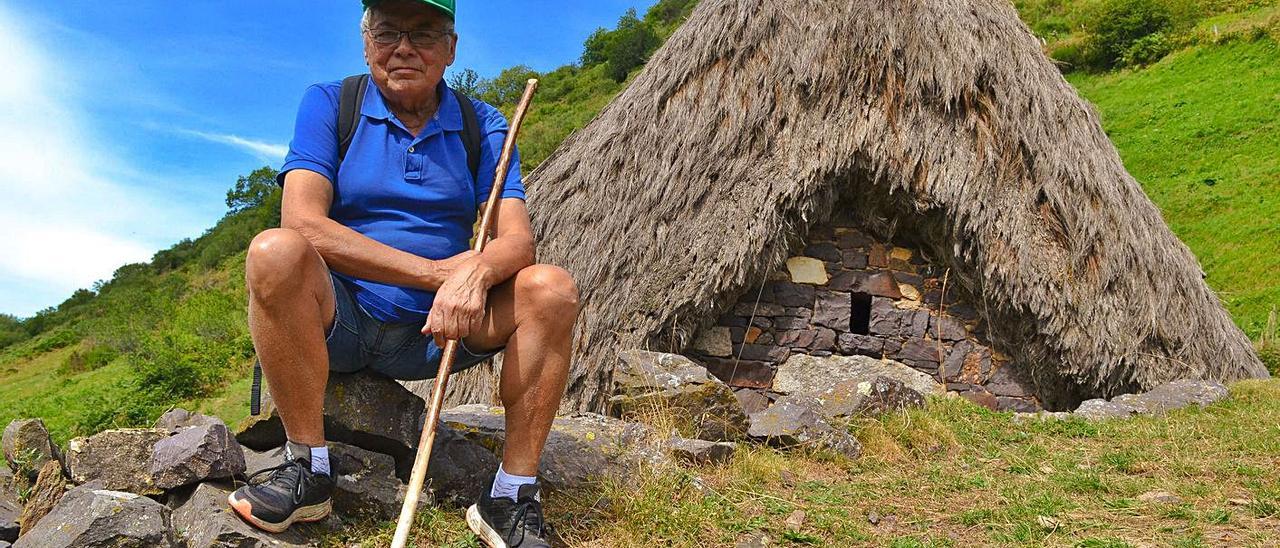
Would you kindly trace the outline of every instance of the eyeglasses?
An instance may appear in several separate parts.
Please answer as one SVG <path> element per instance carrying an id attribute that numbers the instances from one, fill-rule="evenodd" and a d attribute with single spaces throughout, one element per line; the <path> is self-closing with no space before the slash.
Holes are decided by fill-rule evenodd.
<path id="1" fill-rule="evenodd" d="M 446 30 L 420 30 L 404 31 L 392 29 L 372 29 L 366 28 L 365 31 L 375 43 L 383 45 L 399 44 L 403 35 L 408 35 L 410 44 L 417 47 L 429 47 L 439 44 L 447 37 L 452 35 L 454 31 Z"/>

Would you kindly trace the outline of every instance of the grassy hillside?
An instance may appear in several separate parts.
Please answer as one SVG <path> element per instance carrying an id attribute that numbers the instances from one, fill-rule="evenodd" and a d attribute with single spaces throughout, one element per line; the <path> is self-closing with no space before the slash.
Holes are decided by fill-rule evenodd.
<path id="1" fill-rule="evenodd" d="M 1219 293 L 1238 322 L 1253 338 L 1258 336 L 1272 307 L 1280 305 L 1280 48 L 1274 40 L 1261 40 L 1195 47 L 1175 54 L 1146 69 L 1099 75 L 1073 74 L 1068 79 L 1099 109 L 1105 129 L 1121 153 L 1127 169 L 1141 182 L 1146 192 L 1161 209 L 1169 226 L 1196 254 L 1208 275 L 1207 282 Z"/>

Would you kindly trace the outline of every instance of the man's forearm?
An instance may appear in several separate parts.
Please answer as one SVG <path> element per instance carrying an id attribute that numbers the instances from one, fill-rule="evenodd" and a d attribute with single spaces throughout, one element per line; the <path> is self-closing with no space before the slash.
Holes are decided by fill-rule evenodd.
<path id="1" fill-rule="evenodd" d="M 444 277 L 435 261 L 402 251 L 372 239 L 327 217 L 320 217 L 284 223 L 284 227 L 296 230 L 306 237 L 331 269 L 341 273 L 372 281 L 434 291 L 443 283 Z"/>
<path id="2" fill-rule="evenodd" d="M 504 282 L 509 279 L 522 269 L 535 263 L 535 248 L 533 240 L 525 235 L 510 235 L 493 239 L 488 242 L 479 258 L 486 285 L 492 287 Z"/>

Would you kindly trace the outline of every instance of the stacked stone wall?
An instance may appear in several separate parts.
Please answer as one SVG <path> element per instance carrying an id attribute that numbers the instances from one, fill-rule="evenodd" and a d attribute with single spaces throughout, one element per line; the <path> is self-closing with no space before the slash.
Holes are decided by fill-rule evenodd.
<path id="1" fill-rule="evenodd" d="M 776 273 L 767 282 L 748 291 L 713 325 L 699 332 L 688 353 L 729 385 L 769 396 L 776 368 L 795 353 L 823 356 L 835 354 L 860 355 L 896 360 L 929 374 L 952 390 L 986 407 L 1001 410 L 1034 411 L 1042 407 L 1016 365 L 992 346 L 986 337 L 986 326 L 977 309 L 949 285 L 946 269 L 930 263 L 918 249 L 878 241 L 850 223 L 815 227 L 800 253 L 787 260 L 785 271 Z"/>

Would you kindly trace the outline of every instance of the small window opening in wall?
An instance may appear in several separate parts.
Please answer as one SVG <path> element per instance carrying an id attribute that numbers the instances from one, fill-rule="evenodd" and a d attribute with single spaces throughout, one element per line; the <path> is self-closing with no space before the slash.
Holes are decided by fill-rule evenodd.
<path id="1" fill-rule="evenodd" d="M 872 299 L 871 295 L 864 293 L 853 293 L 851 299 L 850 331 L 855 334 L 865 335 L 869 334 L 869 327 L 871 315 Z"/>

